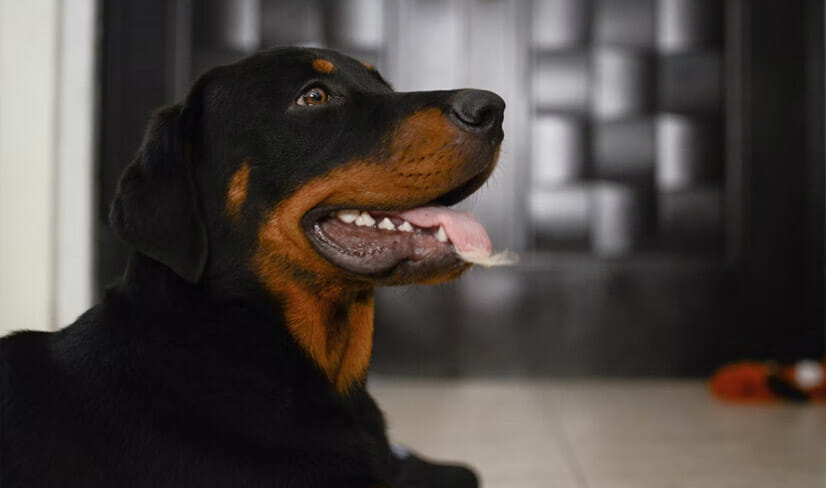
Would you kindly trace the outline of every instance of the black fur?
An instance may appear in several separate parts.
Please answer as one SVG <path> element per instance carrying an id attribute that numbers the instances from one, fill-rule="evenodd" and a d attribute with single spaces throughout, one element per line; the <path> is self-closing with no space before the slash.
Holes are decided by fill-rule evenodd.
<path id="1" fill-rule="evenodd" d="M 390 453 L 381 412 L 361 384 L 343 396 L 332 389 L 327 378 L 298 346 L 288 332 L 281 303 L 265 290 L 245 265 L 255 245 L 255 224 L 266 211 L 312 178 L 353 157 L 384 151 L 384 137 L 397 121 L 417 108 L 448 105 L 449 92 L 395 94 L 379 75 L 351 59 L 325 50 L 283 49 L 263 52 L 236 64 L 215 69 L 197 81 L 185 103 L 158 110 L 150 122 L 143 145 L 123 174 L 111 214 L 112 227 L 135 250 L 122 280 L 107 291 L 103 300 L 71 325 L 55 333 L 18 332 L 0 340 L 0 482 L 3 488 L 44 486 L 123 487 L 245 486 L 365 488 L 383 486 L 476 486 L 475 477 L 462 467 L 436 467 L 414 457 L 403 461 Z M 293 101 L 318 77 L 309 64 L 320 55 L 335 62 L 338 72 L 324 83 L 343 97 L 328 108 L 311 113 L 292 109 Z M 226 182 L 243 160 L 252 168 L 240 229 L 234 229 L 224 215 Z"/>
<path id="2" fill-rule="evenodd" d="M 111 225 L 121 238 L 139 252 L 165 264 L 189 282 L 197 282 L 202 275 L 208 254 L 207 233 L 199 211 L 192 165 L 185 145 L 187 141 L 182 133 L 185 129 L 184 116 L 186 109 L 176 105 L 161 110 L 156 113 L 134 162 L 127 167 L 120 179 L 115 199 L 111 207 L 110 218 Z"/>

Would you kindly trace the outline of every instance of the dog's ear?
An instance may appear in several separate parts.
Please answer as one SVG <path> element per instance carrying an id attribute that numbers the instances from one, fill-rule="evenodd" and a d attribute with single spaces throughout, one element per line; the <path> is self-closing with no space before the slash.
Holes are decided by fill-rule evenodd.
<path id="1" fill-rule="evenodd" d="M 200 209 L 190 153 L 198 117 L 188 100 L 183 106 L 175 105 L 163 108 L 154 113 L 137 154 L 121 175 L 109 216 L 110 224 L 120 238 L 140 252 L 162 263 L 189 282 L 197 282 L 203 273 L 208 253 L 207 233 Z"/>

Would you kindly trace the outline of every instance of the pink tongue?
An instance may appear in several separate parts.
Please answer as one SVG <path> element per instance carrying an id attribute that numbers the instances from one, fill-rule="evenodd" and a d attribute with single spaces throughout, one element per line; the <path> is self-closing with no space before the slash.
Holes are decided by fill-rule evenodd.
<path id="1" fill-rule="evenodd" d="M 435 228 L 442 225 L 449 239 L 457 249 L 464 252 L 483 251 L 488 255 L 493 251 L 490 239 L 485 229 L 472 213 L 455 211 L 445 207 L 434 206 L 415 208 L 398 216 L 418 227 L 427 228 Z"/>

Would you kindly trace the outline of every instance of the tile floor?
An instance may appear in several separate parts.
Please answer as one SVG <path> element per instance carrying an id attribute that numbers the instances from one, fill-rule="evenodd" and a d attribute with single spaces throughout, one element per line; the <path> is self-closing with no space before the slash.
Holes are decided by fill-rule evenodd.
<path id="1" fill-rule="evenodd" d="M 462 460 L 473 465 L 481 475 L 484 488 L 695 488 L 826 488 L 826 405 L 729 406 L 712 399 L 698 381 L 555 381 L 551 382 L 492 380 L 450 381 L 373 378 L 369 387 L 387 416 L 391 438 L 425 455 L 442 460 Z"/>

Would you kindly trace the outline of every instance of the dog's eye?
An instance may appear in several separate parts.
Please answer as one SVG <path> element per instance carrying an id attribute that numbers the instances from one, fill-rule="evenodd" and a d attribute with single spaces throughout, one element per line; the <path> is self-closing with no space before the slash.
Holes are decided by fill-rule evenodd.
<path id="1" fill-rule="evenodd" d="M 301 95 L 296 101 L 297 104 L 302 106 L 311 105 L 318 105 L 326 102 L 328 98 L 327 93 L 322 89 L 318 87 L 315 87 L 308 90 Z"/>

